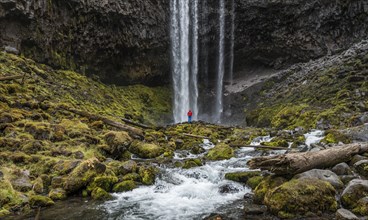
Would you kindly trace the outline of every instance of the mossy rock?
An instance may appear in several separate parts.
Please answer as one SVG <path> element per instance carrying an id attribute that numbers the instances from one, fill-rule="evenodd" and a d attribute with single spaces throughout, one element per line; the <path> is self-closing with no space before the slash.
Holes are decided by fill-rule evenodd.
<path id="1" fill-rule="evenodd" d="M 30 206 L 33 207 L 46 207 L 53 206 L 55 204 L 53 200 L 51 198 L 44 196 L 38 195 L 34 195 L 30 197 L 29 202 Z"/>
<path id="2" fill-rule="evenodd" d="M 277 138 L 275 138 L 269 142 L 262 142 L 261 145 L 268 146 L 277 147 L 281 147 L 288 148 L 289 146 L 289 144 L 287 140 L 282 139 L 275 137 Z"/>
<path id="3" fill-rule="evenodd" d="M 112 199 L 112 195 L 111 195 L 103 189 L 98 187 L 94 188 L 91 194 L 92 199 L 97 200 L 99 200 L 104 201 Z"/>
<path id="4" fill-rule="evenodd" d="M 197 158 L 196 159 L 192 159 L 186 160 L 182 168 L 185 169 L 189 169 L 195 167 L 201 166 L 203 165 L 201 160 Z"/>
<path id="5" fill-rule="evenodd" d="M 10 207 L 21 203 L 21 200 L 18 192 L 14 190 L 10 182 L 6 180 L 0 180 L 0 207 L 5 207 L 3 206 Z"/>
<path id="6" fill-rule="evenodd" d="M 358 207 L 358 201 L 368 195 L 368 180 L 355 179 L 349 182 L 349 183 L 344 190 L 341 195 L 341 201 L 345 208 L 352 209 Z"/>
<path id="7" fill-rule="evenodd" d="M 59 175 L 63 175 L 68 174 L 80 164 L 82 162 L 79 160 L 69 160 L 65 161 L 61 160 L 58 162 L 57 162 L 53 168 L 55 172 Z"/>
<path id="8" fill-rule="evenodd" d="M 255 203 L 259 204 L 263 204 L 264 199 L 266 194 L 269 193 L 275 188 L 281 185 L 288 180 L 284 179 L 286 178 L 280 177 L 268 176 L 263 179 L 254 190 L 254 199 Z"/>
<path id="9" fill-rule="evenodd" d="M 95 177 L 99 175 L 104 173 L 106 169 L 106 166 L 98 161 L 97 159 L 92 159 L 90 160 L 84 161 L 75 168 L 66 178 L 64 184 L 64 188 L 67 192 L 68 193 L 72 193 L 76 192 L 82 188 L 87 186 L 89 183 L 93 181 Z"/>
<path id="10" fill-rule="evenodd" d="M 93 181 L 91 182 L 87 188 L 87 190 L 92 191 L 93 191 L 94 188 L 98 187 L 103 189 L 108 192 L 110 192 L 112 189 L 113 185 L 114 185 L 118 182 L 118 178 L 115 176 L 97 176 L 99 177 L 95 177 Z"/>
<path id="11" fill-rule="evenodd" d="M 6 209 L 2 208 L 0 210 L 0 218 L 6 217 L 7 216 L 11 214 L 11 212 Z"/>
<path id="12" fill-rule="evenodd" d="M 299 180 L 292 180 L 281 185 L 265 195 L 264 203 L 269 207 L 270 211 L 281 218 L 293 218 L 305 216 L 310 213 L 333 213 L 337 211 L 337 202 L 335 198 L 336 192 L 333 186 L 328 182 L 316 179 L 303 179 Z"/>
<path id="13" fill-rule="evenodd" d="M 159 156 L 164 153 L 164 149 L 158 145 L 154 144 L 138 142 L 138 141 L 133 143 L 132 144 L 129 149 L 129 151 L 135 154 L 139 157 L 144 159 L 148 159 L 155 158 Z"/>
<path id="14" fill-rule="evenodd" d="M 263 176 L 256 176 L 249 178 L 247 182 L 246 181 L 246 185 L 250 187 L 250 188 L 254 190 L 254 189 L 258 188 L 257 187 L 261 182 L 264 178 Z"/>
<path id="15" fill-rule="evenodd" d="M 33 191 L 39 194 L 42 194 L 44 192 L 44 188 L 43 179 L 40 177 L 38 177 L 33 183 Z"/>
<path id="16" fill-rule="evenodd" d="M 246 172 L 242 172 L 230 173 L 226 173 L 225 176 L 226 179 L 231 180 L 236 182 L 245 183 L 251 178 L 256 176 L 260 176 L 261 174 L 261 172 L 257 171 L 248 171 Z"/>
<path id="17" fill-rule="evenodd" d="M 360 161 L 359 161 L 354 164 L 354 168 L 356 169 L 357 173 L 367 178 L 368 176 L 368 160 L 362 160 Z"/>
<path id="18" fill-rule="evenodd" d="M 110 154 L 118 154 L 128 149 L 132 141 L 132 139 L 127 132 L 122 132 L 110 131 L 104 135 L 104 139 L 107 144 L 108 145 L 104 148 L 103 149 Z"/>
<path id="19" fill-rule="evenodd" d="M 235 156 L 234 151 L 229 145 L 222 143 L 220 143 L 210 150 L 209 151 L 206 156 L 207 159 L 210 160 L 226 160 L 231 158 Z"/>
<path id="20" fill-rule="evenodd" d="M 53 189 L 49 192 L 48 196 L 53 200 L 65 200 L 67 197 L 66 191 L 64 189 L 60 188 L 55 188 L 57 189 Z"/>
<path id="21" fill-rule="evenodd" d="M 354 213 L 362 216 L 368 216 L 368 197 L 365 197 L 357 201 L 356 207 L 353 210 Z"/>
<path id="22" fill-rule="evenodd" d="M 41 122 L 30 122 L 25 125 L 25 131 L 31 134 L 35 139 L 40 140 L 45 140 L 49 139 L 51 131 L 49 124 Z"/>
<path id="23" fill-rule="evenodd" d="M 142 183 L 145 185 L 153 185 L 155 181 L 155 179 L 157 172 L 158 172 L 156 168 L 152 167 L 143 167 L 143 166 L 139 168 L 139 172 L 138 172 L 142 180 Z"/>
<path id="24" fill-rule="evenodd" d="M 336 144 L 341 142 L 345 144 L 348 144 L 352 142 L 351 138 L 350 138 L 346 135 L 342 133 L 337 130 L 328 130 L 327 132 L 326 130 L 326 135 L 324 139 L 321 142 L 329 144 L 329 143 L 333 143 Z"/>
<path id="25" fill-rule="evenodd" d="M 137 188 L 136 184 L 135 183 L 133 180 L 127 180 L 125 181 L 124 181 L 115 185 L 114 184 L 113 191 L 114 192 L 124 192 L 131 191 L 136 188 Z"/>
<path id="26" fill-rule="evenodd" d="M 125 175 L 122 177 L 122 179 L 123 181 L 128 180 L 132 180 L 137 182 L 141 182 L 141 176 L 139 174 L 135 173 L 130 173 Z"/>

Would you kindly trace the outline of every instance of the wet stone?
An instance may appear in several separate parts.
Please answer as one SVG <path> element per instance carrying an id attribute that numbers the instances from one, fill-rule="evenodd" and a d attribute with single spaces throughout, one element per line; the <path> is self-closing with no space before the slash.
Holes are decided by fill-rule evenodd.
<path id="1" fill-rule="evenodd" d="M 339 209 L 336 213 L 336 219 L 339 220 L 359 220 L 359 218 L 354 214 L 350 211 L 346 209 Z"/>

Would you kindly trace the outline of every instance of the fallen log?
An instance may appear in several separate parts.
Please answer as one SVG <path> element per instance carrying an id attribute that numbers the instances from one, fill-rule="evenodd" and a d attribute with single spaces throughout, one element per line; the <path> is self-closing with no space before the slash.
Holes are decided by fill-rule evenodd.
<path id="1" fill-rule="evenodd" d="M 188 137 L 196 138 L 205 139 L 211 139 L 208 137 L 204 136 L 196 135 L 185 133 L 184 133 L 181 135 Z"/>
<path id="2" fill-rule="evenodd" d="M 119 129 L 120 130 L 126 131 L 132 135 L 132 136 L 136 136 L 140 138 L 142 138 L 144 137 L 143 132 L 142 130 L 137 128 L 120 123 L 104 117 L 103 116 L 95 115 L 77 109 L 69 108 L 65 106 L 59 106 L 59 108 L 87 118 L 91 120 L 100 121 L 101 121 L 108 125 Z"/>
<path id="3" fill-rule="evenodd" d="M 328 168 L 340 163 L 349 161 L 355 155 L 363 153 L 368 152 L 368 143 L 357 143 L 338 147 L 334 147 L 329 149 L 316 152 L 294 153 L 275 156 L 259 157 L 254 158 L 247 162 L 248 166 L 252 169 L 256 169 L 267 170 L 279 175 L 293 175 L 307 171 L 313 169 L 319 169 Z"/>
<path id="4" fill-rule="evenodd" d="M 145 129 L 154 129 L 153 127 L 143 124 L 135 122 L 125 118 L 121 118 L 122 121 L 128 124 L 129 124 Z"/>

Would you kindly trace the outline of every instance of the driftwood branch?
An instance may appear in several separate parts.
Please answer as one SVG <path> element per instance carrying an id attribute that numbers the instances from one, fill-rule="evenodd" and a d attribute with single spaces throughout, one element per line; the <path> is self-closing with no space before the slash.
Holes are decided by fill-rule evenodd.
<path id="1" fill-rule="evenodd" d="M 133 136 L 139 136 L 137 137 L 142 138 L 144 137 L 143 132 L 142 130 L 137 128 L 120 123 L 104 117 L 103 116 L 95 115 L 77 109 L 69 108 L 64 106 L 60 106 L 59 108 L 87 118 L 91 120 L 92 120 L 98 121 L 99 120 L 110 126 L 114 127 L 120 130 L 126 131 L 132 135 Z"/>
<path id="2" fill-rule="evenodd" d="M 349 161 L 354 155 L 363 153 L 368 152 L 368 143 L 358 143 L 356 144 L 352 144 L 341 147 L 336 147 L 316 152 L 296 153 L 275 156 L 261 157 L 253 158 L 247 163 L 251 169 L 256 169 L 267 170 L 279 175 L 292 175 L 304 172 L 313 169 L 319 169 L 328 168 L 340 163 Z"/>
<path id="3" fill-rule="evenodd" d="M 291 149 L 283 147 L 272 146 L 256 145 L 258 146 L 250 145 L 246 145 L 234 144 L 230 144 L 230 147 L 238 148 L 241 147 L 245 147 L 259 149 L 263 149 L 278 150 L 291 150 Z"/>
<path id="4" fill-rule="evenodd" d="M 125 118 L 121 118 L 122 121 L 128 124 L 129 124 L 145 129 L 154 129 L 153 127 L 143 124 L 135 122 Z"/>
<path id="5" fill-rule="evenodd" d="M 10 76 L 0 77 L 0 81 L 5 81 L 19 79 L 24 79 L 25 75 L 18 75 L 14 76 Z"/>

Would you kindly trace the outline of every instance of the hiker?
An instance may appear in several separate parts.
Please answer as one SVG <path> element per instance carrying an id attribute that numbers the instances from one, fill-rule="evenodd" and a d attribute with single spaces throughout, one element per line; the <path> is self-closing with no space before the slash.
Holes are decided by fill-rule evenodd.
<path id="1" fill-rule="evenodd" d="M 188 114 L 187 112 L 188 119 L 188 123 L 191 123 L 192 117 L 193 114 L 191 110 L 189 110 Z"/>

